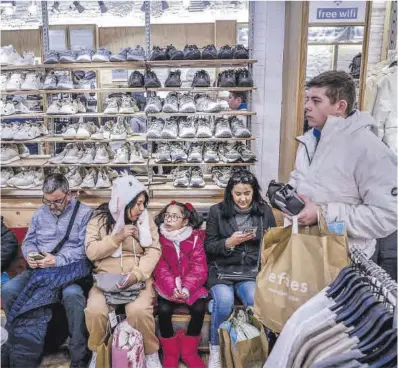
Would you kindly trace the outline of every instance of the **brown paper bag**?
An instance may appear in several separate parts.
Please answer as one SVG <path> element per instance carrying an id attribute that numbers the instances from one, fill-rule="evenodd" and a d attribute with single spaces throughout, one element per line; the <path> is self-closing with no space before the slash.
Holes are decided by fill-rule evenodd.
<path id="1" fill-rule="evenodd" d="M 112 335 L 108 334 L 107 334 L 100 346 L 97 348 L 96 367 L 97 368 L 112 368 L 112 343 L 113 339 Z"/>
<path id="2" fill-rule="evenodd" d="M 260 317 L 260 322 L 275 332 L 280 332 L 286 322 L 297 309 L 334 280 L 342 268 L 348 265 L 349 261 L 347 249 L 347 235 L 341 235 L 329 231 L 324 218 L 320 215 L 318 225 L 307 227 L 297 227 L 297 217 L 294 217 L 294 225 L 284 228 L 280 227 L 272 228 L 266 233 L 263 239 L 262 260 L 262 267 L 256 279 L 255 306 L 255 314 Z"/>

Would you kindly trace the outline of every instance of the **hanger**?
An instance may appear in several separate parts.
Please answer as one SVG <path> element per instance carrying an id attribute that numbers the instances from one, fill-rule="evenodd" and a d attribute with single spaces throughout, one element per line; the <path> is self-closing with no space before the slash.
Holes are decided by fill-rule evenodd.
<path id="1" fill-rule="evenodd" d="M 365 328 L 358 333 L 357 337 L 362 341 L 358 344 L 358 348 L 364 347 L 374 340 L 375 338 L 383 332 L 392 328 L 393 320 L 393 316 L 386 314 L 382 314 L 376 323 L 370 328 Z"/>
<path id="2" fill-rule="evenodd" d="M 362 320 L 358 323 L 356 325 L 353 329 L 348 332 L 349 335 L 352 336 L 354 335 L 360 339 L 361 339 L 361 333 L 366 326 L 369 330 L 373 328 L 374 325 L 379 319 L 382 316 L 386 314 L 386 309 L 381 305 L 376 305 L 375 307 L 370 309 L 370 310 Z M 370 321 L 374 323 L 369 323 Z"/>
<path id="3" fill-rule="evenodd" d="M 344 268 L 338 275 L 334 281 L 326 292 L 326 295 L 330 298 L 335 298 L 343 290 L 345 286 L 347 281 L 353 277 L 358 274 L 355 269 L 351 268 L 353 267 L 347 266 L 349 267 Z"/>
<path id="4" fill-rule="evenodd" d="M 387 342 L 374 352 L 362 358 L 358 359 L 362 363 L 368 363 L 370 368 L 383 368 L 387 366 L 394 361 L 397 357 L 397 342 L 396 329 L 395 334 L 391 336 Z"/>
<path id="5" fill-rule="evenodd" d="M 368 308 L 376 303 L 378 303 L 376 299 L 374 298 L 372 294 L 367 292 L 359 296 L 352 305 L 349 305 L 348 307 L 337 312 L 337 316 L 335 319 L 336 323 L 344 322 L 347 326 L 348 325 L 352 324 L 357 318 L 361 317 Z"/>
<path id="6" fill-rule="evenodd" d="M 387 343 L 391 336 L 396 336 L 398 330 L 394 329 L 393 329 L 383 332 L 377 339 L 373 341 L 369 344 L 359 349 L 363 354 L 368 354 L 370 353 L 379 346 L 383 345 L 383 344 Z"/>
<path id="7" fill-rule="evenodd" d="M 369 291 L 371 290 L 370 289 L 367 283 L 361 282 L 361 280 L 366 280 L 366 278 L 362 277 L 358 277 L 360 278 L 355 278 L 351 279 L 349 283 L 347 285 L 346 289 L 337 297 L 335 299 L 336 304 L 330 307 L 329 309 L 333 311 L 337 310 L 339 308 L 349 302 L 349 300 L 353 298 L 354 296 L 359 294 L 359 290 L 363 288 L 365 288 Z M 359 283 L 354 286 L 352 285 L 356 282 L 358 282 Z"/>

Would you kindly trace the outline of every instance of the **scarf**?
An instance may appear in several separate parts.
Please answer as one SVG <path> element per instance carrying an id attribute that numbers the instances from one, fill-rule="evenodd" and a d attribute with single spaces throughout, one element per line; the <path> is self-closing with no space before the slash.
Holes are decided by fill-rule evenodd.
<path id="1" fill-rule="evenodd" d="M 192 235 L 193 229 L 191 226 L 185 226 L 180 229 L 171 231 L 166 230 L 163 223 L 160 226 L 160 232 L 164 237 L 170 241 L 179 243 L 187 239 Z"/>

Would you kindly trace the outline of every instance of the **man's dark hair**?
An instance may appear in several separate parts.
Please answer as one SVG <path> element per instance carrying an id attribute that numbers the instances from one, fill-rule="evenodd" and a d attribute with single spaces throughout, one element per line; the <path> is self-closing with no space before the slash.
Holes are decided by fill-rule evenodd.
<path id="1" fill-rule="evenodd" d="M 59 173 L 52 173 L 48 175 L 47 175 L 44 180 L 42 189 L 44 194 L 50 194 L 56 191 L 56 190 L 60 190 L 61 192 L 66 193 L 69 191 L 69 184 L 67 178 L 63 175 Z"/>
<path id="2" fill-rule="evenodd" d="M 242 102 L 242 103 L 246 103 L 247 101 L 247 96 L 246 92 L 242 92 L 232 91 L 230 92 L 233 97 L 233 98 L 237 99 L 235 98 L 241 98 Z"/>
<path id="3" fill-rule="evenodd" d="M 351 76 L 347 73 L 343 71 L 327 71 L 311 79 L 307 84 L 307 88 L 315 87 L 322 88 L 326 88 L 326 96 L 330 99 L 331 104 L 335 104 L 338 100 L 345 100 L 347 103 L 346 114 L 349 115 L 353 110 L 356 98 L 355 85 L 354 81 Z"/>

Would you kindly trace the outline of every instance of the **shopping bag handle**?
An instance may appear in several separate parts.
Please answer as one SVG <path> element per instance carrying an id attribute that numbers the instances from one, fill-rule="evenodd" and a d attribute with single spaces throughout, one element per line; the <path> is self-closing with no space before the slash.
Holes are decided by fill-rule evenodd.
<path id="1" fill-rule="evenodd" d="M 292 216 L 292 234 L 298 234 L 298 216 L 296 215 L 294 216 Z"/>
<path id="2" fill-rule="evenodd" d="M 330 234 L 330 230 L 328 228 L 327 223 L 320 209 L 318 209 L 317 214 L 317 223 L 320 235 L 325 235 Z M 292 234 L 298 234 L 298 227 L 299 229 L 298 220 L 298 216 L 296 215 L 292 217 Z"/>

